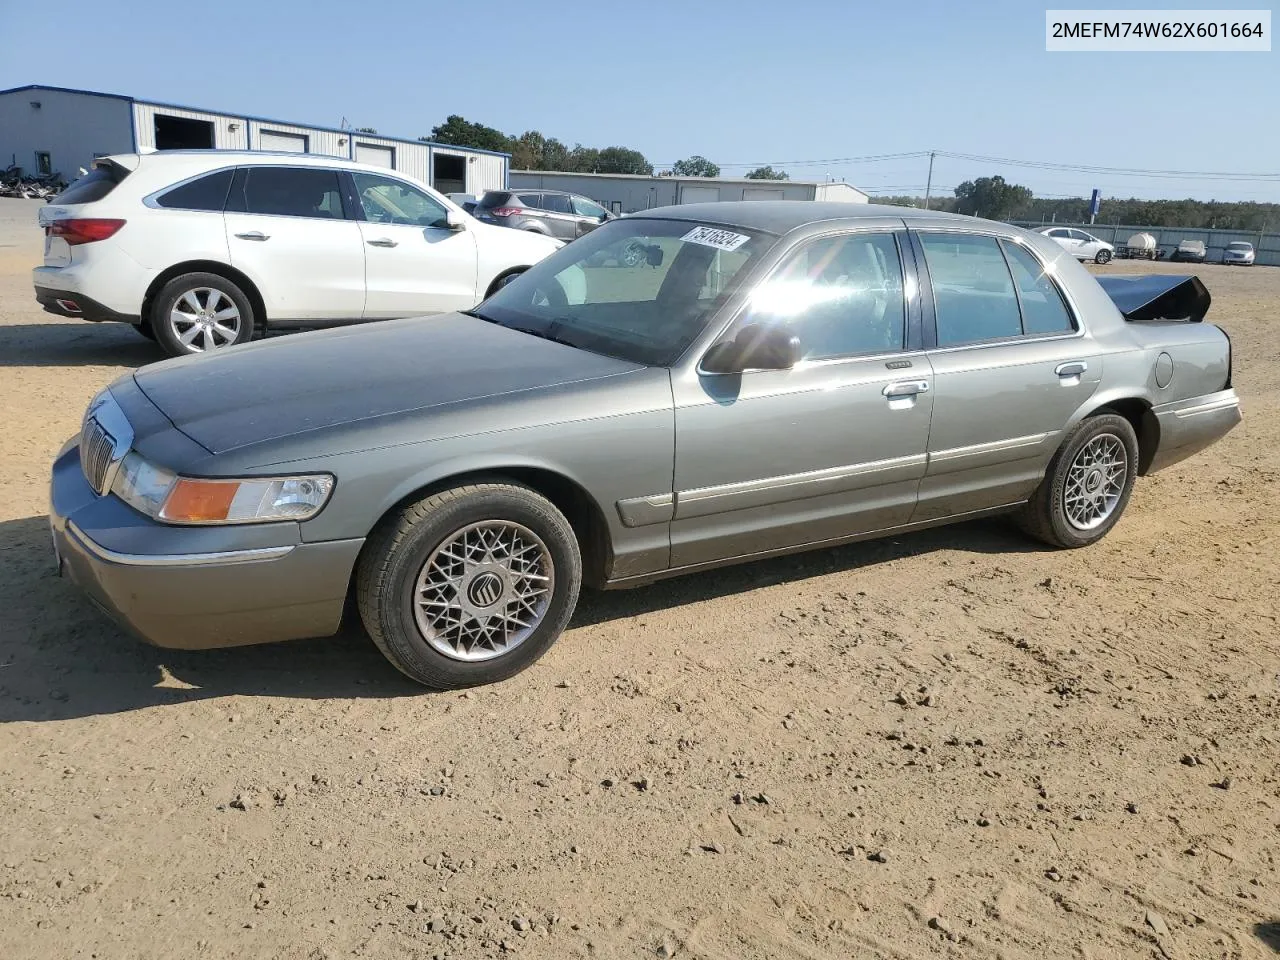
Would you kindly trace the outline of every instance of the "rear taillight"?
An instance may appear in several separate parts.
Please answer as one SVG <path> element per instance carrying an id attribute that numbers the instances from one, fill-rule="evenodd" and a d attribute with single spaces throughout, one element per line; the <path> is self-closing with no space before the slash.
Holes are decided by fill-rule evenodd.
<path id="1" fill-rule="evenodd" d="M 491 211 L 493 216 L 505 217 L 525 215 L 531 212 L 524 208 L 507 206 L 497 208 Z"/>
<path id="2" fill-rule="evenodd" d="M 116 233 L 125 225 L 126 221 L 121 219 L 87 218 L 73 218 L 53 220 L 47 227 L 47 235 L 61 237 L 70 245 L 78 245 L 108 239 Z"/>

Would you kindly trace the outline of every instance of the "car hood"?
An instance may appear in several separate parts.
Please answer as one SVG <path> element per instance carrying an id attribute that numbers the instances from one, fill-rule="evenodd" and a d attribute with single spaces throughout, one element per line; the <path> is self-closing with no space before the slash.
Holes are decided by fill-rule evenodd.
<path id="1" fill-rule="evenodd" d="M 461 314 L 448 314 L 279 337 L 211 354 L 165 361 L 138 370 L 133 377 L 139 388 L 186 435 L 214 454 L 343 424 L 625 374 L 642 367 L 538 338 Z"/>

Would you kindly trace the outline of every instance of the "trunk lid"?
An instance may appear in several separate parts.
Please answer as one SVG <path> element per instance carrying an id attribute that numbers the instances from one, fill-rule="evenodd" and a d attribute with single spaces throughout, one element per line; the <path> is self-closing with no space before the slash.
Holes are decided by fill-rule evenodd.
<path id="1" fill-rule="evenodd" d="M 1134 276 L 1104 276 L 1095 278 L 1126 320 L 1137 322 L 1148 321 L 1176 321 L 1201 322 L 1207 314 L 1212 300 L 1209 292 L 1199 277 L 1154 274 Z"/>

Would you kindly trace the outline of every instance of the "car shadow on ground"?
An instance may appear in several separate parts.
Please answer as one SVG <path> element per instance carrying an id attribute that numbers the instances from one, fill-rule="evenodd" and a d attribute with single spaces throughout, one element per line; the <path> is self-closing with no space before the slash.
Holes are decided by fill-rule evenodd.
<path id="1" fill-rule="evenodd" d="M 164 359 L 165 355 L 155 343 L 145 338 L 129 325 L 122 323 L 71 323 L 52 321 L 45 323 L 0 325 L 0 367 L 83 366 L 111 366 L 136 367 Z"/>
<path id="2" fill-rule="evenodd" d="M 424 695 L 423 689 L 395 671 L 370 642 L 350 604 L 341 631 L 332 637 L 277 644 L 204 651 L 173 651 L 149 646 L 112 624 L 69 580 L 56 576 L 47 517 L 0 522 L 0 722 L 41 722 L 116 713 L 232 695 L 330 699 L 382 699 Z M 988 520 L 894 538 L 775 559 L 672 579 L 629 591 L 585 592 L 570 627 L 602 623 L 665 609 L 945 549 L 982 553 L 1008 553 L 1041 549 L 998 520 Z"/>
<path id="3" fill-rule="evenodd" d="M 1262 943 L 1276 953 L 1280 953 L 1280 920 L 1271 922 L 1255 924 L 1253 929 L 1255 934 Z"/>

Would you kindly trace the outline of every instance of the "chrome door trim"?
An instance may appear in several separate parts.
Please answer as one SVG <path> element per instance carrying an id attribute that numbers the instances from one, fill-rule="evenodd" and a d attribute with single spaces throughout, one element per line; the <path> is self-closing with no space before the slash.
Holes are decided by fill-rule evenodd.
<path id="1" fill-rule="evenodd" d="M 855 479 L 926 465 L 927 453 L 921 453 L 883 460 L 846 465 L 799 473 L 679 491 L 675 495 L 675 519 L 680 520 L 844 491 L 850 488 L 847 482 Z"/>
<path id="2" fill-rule="evenodd" d="M 947 449 L 934 452 L 929 455 L 929 461 L 949 461 L 1038 445 L 1054 435 L 1052 431 L 984 443 Z"/>

